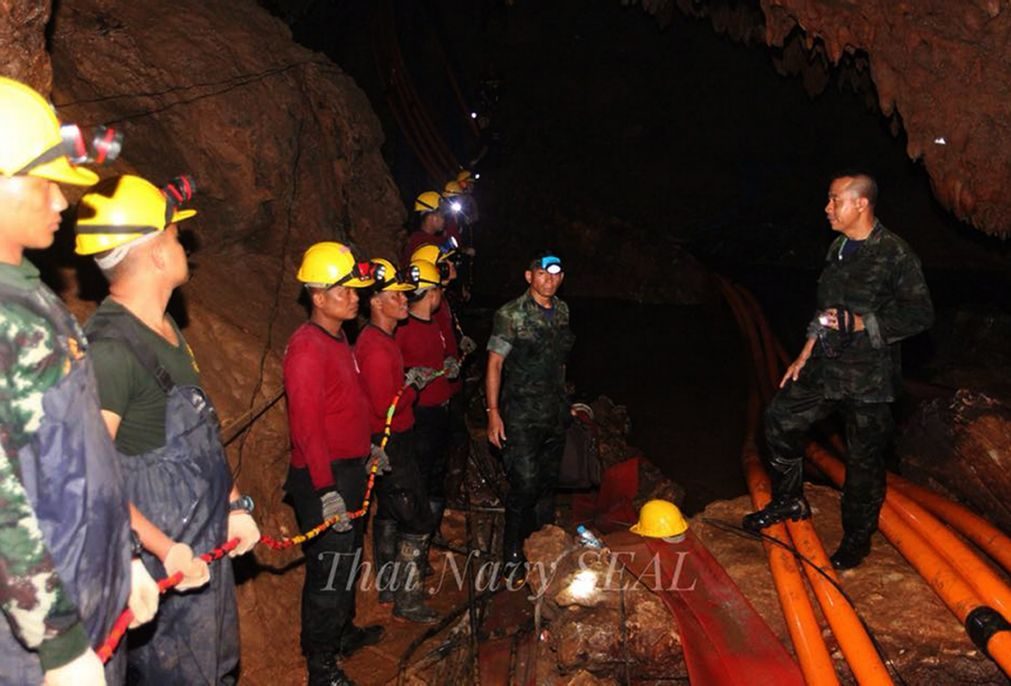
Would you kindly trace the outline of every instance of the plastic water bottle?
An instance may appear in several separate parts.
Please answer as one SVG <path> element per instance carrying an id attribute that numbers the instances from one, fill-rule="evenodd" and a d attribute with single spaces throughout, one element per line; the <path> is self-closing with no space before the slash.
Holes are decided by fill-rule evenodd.
<path id="1" fill-rule="evenodd" d="M 597 537 L 583 525 L 578 525 L 576 530 L 578 539 L 583 545 L 599 549 L 604 547 L 602 541 Z"/>

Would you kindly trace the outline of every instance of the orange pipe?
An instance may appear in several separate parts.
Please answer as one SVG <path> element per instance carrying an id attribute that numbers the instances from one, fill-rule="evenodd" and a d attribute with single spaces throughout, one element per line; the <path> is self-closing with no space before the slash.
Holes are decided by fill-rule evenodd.
<path id="1" fill-rule="evenodd" d="M 753 321 L 746 313 L 746 308 L 735 288 L 730 282 L 722 277 L 716 276 L 718 282 L 745 339 L 752 359 L 754 377 L 758 385 L 758 390 L 763 401 L 767 401 L 772 397 L 773 389 L 766 376 L 760 373 L 764 366 L 761 346 L 758 333 Z"/>
<path id="2" fill-rule="evenodd" d="M 879 526 L 882 532 L 933 589 L 963 625 L 969 613 L 985 603 L 980 595 L 964 581 L 960 573 L 940 555 L 916 529 L 903 521 L 893 504 L 886 500 L 879 519 Z M 1003 631 L 994 634 L 988 642 L 987 651 L 993 659 L 1007 675 L 1011 676 L 1011 632 Z M 807 456 L 838 485 L 843 484 L 845 467 L 821 448 L 812 444 L 807 451 Z"/>
<path id="3" fill-rule="evenodd" d="M 851 604 L 831 582 L 808 564 L 801 563 L 803 570 L 849 666 L 860 686 L 890 685 L 894 683 L 867 632 Z M 838 582 L 836 573 L 810 520 L 803 520 L 798 522 L 787 521 L 787 528 L 798 552 L 813 562 L 832 579 Z"/>
<path id="4" fill-rule="evenodd" d="M 782 547 L 763 540 L 775 585 L 790 637 L 806 682 L 810 686 L 839 684 L 833 662 L 825 644 L 818 621 L 804 585 L 804 580 L 791 553 Z M 753 505 L 757 509 L 765 507 L 771 499 L 771 485 L 761 465 L 753 441 L 749 439 L 742 453 L 742 460 Z M 789 535 L 784 525 L 778 524 L 766 529 L 765 534 L 789 544 Z M 757 398 L 753 398 L 751 403 L 757 416 Z"/>
<path id="5" fill-rule="evenodd" d="M 922 507 L 944 521 L 984 551 L 1007 571 L 1011 572 L 1011 539 L 987 520 L 964 506 L 953 502 L 939 495 L 895 475 L 888 474 L 888 484 L 915 501 Z"/>

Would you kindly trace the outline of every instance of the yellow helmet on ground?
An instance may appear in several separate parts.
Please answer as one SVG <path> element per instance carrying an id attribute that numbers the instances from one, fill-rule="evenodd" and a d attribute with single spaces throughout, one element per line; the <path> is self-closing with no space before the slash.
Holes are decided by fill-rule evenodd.
<path id="1" fill-rule="evenodd" d="M 177 177 L 162 190 L 143 178 L 131 175 L 125 175 L 104 180 L 81 198 L 77 212 L 75 253 L 82 255 L 92 255 L 128 246 L 143 237 L 164 231 L 167 226 L 195 216 L 196 210 L 178 208 L 182 203 L 190 199 L 195 191 L 195 185 L 190 177 Z"/>
<path id="2" fill-rule="evenodd" d="M 415 290 L 416 286 L 404 280 L 403 276 L 391 262 L 383 258 L 376 258 L 372 260 L 374 282 L 378 291 L 386 291 L 403 292 Z"/>
<path id="3" fill-rule="evenodd" d="M 52 106 L 35 90 L 15 80 L 0 77 L 0 174 L 5 176 L 28 175 L 73 185 L 92 186 L 99 178 L 93 171 L 73 166 L 69 161 L 60 123 Z"/>
<path id="4" fill-rule="evenodd" d="M 662 538 L 682 537 L 688 529 L 688 524 L 678 507 L 669 501 L 658 499 L 654 499 L 644 504 L 640 511 L 638 522 L 630 528 L 631 532 L 645 537 Z"/>
<path id="5" fill-rule="evenodd" d="M 416 290 L 419 292 L 435 287 L 441 287 L 443 283 L 439 268 L 432 262 L 422 259 L 412 260 L 407 271 L 407 280 L 416 286 Z"/>
<path id="6" fill-rule="evenodd" d="M 442 196 L 436 191 L 427 191 L 417 196 L 414 206 L 414 211 L 420 213 L 425 214 L 439 210 Z"/>
<path id="7" fill-rule="evenodd" d="M 340 285 L 350 288 L 364 288 L 374 284 L 371 262 L 359 262 L 349 247 L 338 242 L 327 241 L 317 243 L 309 247 L 304 254 L 302 262 L 297 274 L 297 280 L 310 287 L 327 288 Z"/>
<path id="8" fill-rule="evenodd" d="M 447 197 L 451 197 L 463 194 L 464 193 L 463 189 L 459 183 L 455 181 L 450 181 L 445 184 L 444 188 L 443 195 Z"/>

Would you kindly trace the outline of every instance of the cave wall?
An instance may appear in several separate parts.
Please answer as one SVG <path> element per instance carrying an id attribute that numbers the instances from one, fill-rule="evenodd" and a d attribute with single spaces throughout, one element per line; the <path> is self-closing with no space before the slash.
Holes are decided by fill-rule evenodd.
<path id="1" fill-rule="evenodd" d="M 1011 179 L 1011 99 L 1008 92 L 1011 81 L 1011 64 L 1006 59 L 1011 23 L 1011 10 L 1000 0 L 890 2 L 878 0 L 857 3 L 846 0 L 760 0 L 761 17 L 751 2 L 719 2 L 692 0 L 642 0 L 643 8 L 665 22 L 675 7 L 690 15 L 708 16 L 716 29 L 742 41 L 759 35 L 768 45 L 789 50 L 789 40 L 799 32 L 806 50 L 801 58 L 815 69 L 805 69 L 805 85 L 815 90 L 826 81 L 817 75 L 820 68 L 857 56 L 868 65 L 879 109 L 886 118 L 896 114 L 907 136 L 906 152 L 911 159 L 921 161 L 930 176 L 935 197 L 956 216 L 991 235 L 1011 234 L 1011 199 L 1004 191 Z M 764 30 L 755 22 L 764 19 Z"/>
<path id="2" fill-rule="evenodd" d="M 398 255 L 406 213 L 380 151 L 384 135 L 365 95 L 343 71 L 325 57 L 294 44 L 287 27 L 251 0 L 210 3 L 185 0 L 169 3 L 140 3 L 127 0 L 60 0 L 50 18 L 50 3 L 36 0 L 0 1 L 0 73 L 27 81 L 52 98 L 62 119 L 83 124 L 110 123 L 126 132 L 123 156 L 100 174 L 137 173 L 159 183 L 183 172 L 195 175 L 199 189 L 193 204 L 200 214 L 182 225 L 196 237 L 192 278 L 171 305 L 200 364 L 202 380 L 226 428 L 281 389 L 281 355 L 291 331 L 305 318 L 294 275 L 303 250 L 317 240 L 352 240 L 370 254 Z M 299 550 L 273 552 L 260 545 L 254 555 L 236 561 L 242 652 L 242 676 L 245 683 L 301 683 L 304 668 L 298 645 L 298 607 L 302 576 Z M 283 398 L 227 449 L 239 488 L 257 501 L 256 517 L 263 531 L 278 536 L 297 531 L 291 509 L 283 503 L 283 483 L 288 464 L 288 441 Z M 56 248 L 31 256 L 81 321 L 93 311 L 103 283 L 90 261 L 72 258 L 73 235 L 69 223 L 61 229 Z M 81 190 L 66 189 L 72 202 Z"/>

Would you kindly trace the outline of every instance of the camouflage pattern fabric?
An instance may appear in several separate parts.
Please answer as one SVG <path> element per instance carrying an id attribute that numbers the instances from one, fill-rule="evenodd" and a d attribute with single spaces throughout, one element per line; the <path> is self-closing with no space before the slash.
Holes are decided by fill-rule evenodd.
<path id="1" fill-rule="evenodd" d="M 899 341 L 928 329 L 933 323 L 933 307 L 919 261 L 903 240 L 876 221 L 871 234 L 853 254 L 841 257 L 847 239 L 842 235 L 834 241 L 827 254 L 825 267 L 819 279 L 817 293 L 817 310 L 842 307 L 863 317 L 865 330 L 850 335 L 822 327 L 815 316 L 807 333 L 819 339 L 808 367 L 819 367 L 820 381 L 825 397 L 835 399 L 858 399 L 868 402 L 889 402 L 894 400 L 901 372 Z"/>
<path id="2" fill-rule="evenodd" d="M 49 321 L 19 303 L 5 302 L 0 307 L 0 442 L 4 454 L 0 462 L 0 594 L 3 610 L 15 633 L 27 648 L 34 649 L 72 627 L 79 621 L 77 610 L 66 592 L 44 543 L 39 525 L 20 479 L 18 452 L 30 442 L 43 420 L 43 395 L 69 372 L 73 356 L 85 338 L 78 327 L 78 340 L 70 338 L 61 345 L 56 330 Z M 30 294 L 39 307 L 53 312 L 53 318 L 69 318 L 58 298 L 37 280 L 37 271 L 26 262 L 22 269 L 38 285 Z"/>

